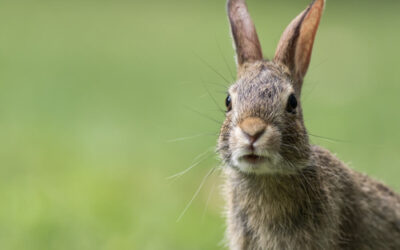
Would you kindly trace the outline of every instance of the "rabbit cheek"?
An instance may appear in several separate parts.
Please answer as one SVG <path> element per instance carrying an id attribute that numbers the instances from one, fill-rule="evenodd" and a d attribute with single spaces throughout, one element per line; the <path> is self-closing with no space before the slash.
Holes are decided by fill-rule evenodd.
<path id="1" fill-rule="evenodd" d="M 219 135 L 217 151 L 219 152 L 221 158 L 224 162 L 228 164 L 230 161 L 231 156 L 230 145 L 229 141 L 230 141 L 231 130 L 230 127 L 231 122 L 231 118 L 232 117 L 228 116 L 227 117 L 221 128 L 220 135 Z"/>
<path id="2" fill-rule="evenodd" d="M 274 126 L 268 126 L 266 133 L 266 136 L 260 138 L 260 150 L 265 150 L 271 152 L 278 152 L 281 146 L 281 134 L 279 130 Z"/>

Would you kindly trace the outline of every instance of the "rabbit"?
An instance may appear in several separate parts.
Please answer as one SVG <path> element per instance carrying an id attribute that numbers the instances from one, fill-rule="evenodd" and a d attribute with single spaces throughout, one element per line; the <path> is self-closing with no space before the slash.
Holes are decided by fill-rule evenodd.
<path id="1" fill-rule="evenodd" d="M 310 144 L 307 132 L 304 124 L 300 99 L 303 80 L 309 65 L 314 41 L 325 4 L 325 0 L 315 0 L 291 22 L 284 32 L 279 43 L 273 60 L 263 59 L 260 43 L 253 23 L 248 12 L 245 0 L 227 0 L 227 10 L 236 53 L 237 69 L 237 80 L 229 89 L 226 101 L 226 117 L 219 134 L 217 150 L 222 162 L 225 181 L 223 190 L 226 198 L 226 245 L 232 249 L 400 249 L 400 196 L 382 183 L 349 168 L 334 155 L 324 148 Z"/>

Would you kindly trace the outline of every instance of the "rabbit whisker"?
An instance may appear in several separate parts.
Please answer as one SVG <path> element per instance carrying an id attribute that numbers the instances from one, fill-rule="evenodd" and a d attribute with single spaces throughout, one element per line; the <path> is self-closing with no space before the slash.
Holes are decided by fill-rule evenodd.
<path id="1" fill-rule="evenodd" d="M 178 218 L 176 222 L 179 222 L 190 206 L 194 200 L 198 195 L 200 191 L 204 185 L 209 176 L 213 173 L 216 168 L 214 166 L 213 168 L 209 170 L 202 180 L 198 188 L 194 194 L 192 198 L 186 206 Z"/>
<path id="2" fill-rule="evenodd" d="M 231 82 L 225 77 L 220 73 L 213 67 L 208 63 L 201 57 L 198 54 L 194 53 L 200 60 L 201 61 L 210 69 L 219 76 L 227 83 L 230 84 Z"/>
<path id="3" fill-rule="evenodd" d="M 200 154 L 196 157 L 194 159 L 191 165 L 186 169 L 180 172 L 166 178 L 167 180 L 174 179 L 176 179 L 175 180 L 188 172 L 192 169 L 197 166 L 205 160 L 207 159 L 206 155 L 210 153 L 210 148 L 204 152 Z"/>
<path id="4" fill-rule="evenodd" d="M 202 217 L 202 221 L 204 222 L 205 214 L 206 214 L 209 202 L 215 188 L 216 184 L 216 182 L 214 182 L 208 195 L 207 199 L 203 213 Z"/>
<path id="5" fill-rule="evenodd" d="M 209 119 L 209 120 L 214 122 L 218 124 L 219 126 L 221 123 L 221 122 L 209 116 L 198 111 L 193 109 L 188 106 L 185 106 L 187 109 L 193 112 L 198 114 L 199 115 L 200 115 L 205 118 Z"/>
<path id="6" fill-rule="evenodd" d="M 215 104 L 220 112 L 222 112 L 225 116 L 225 110 L 224 110 L 220 107 L 218 103 L 209 90 L 203 82 L 203 85 L 205 89 Z"/>
<path id="7" fill-rule="evenodd" d="M 314 134 L 308 133 L 310 136 L 322 139 L 333 142 L 348 143 L 353 143 L 350 141 L 340 139 L 336 139 L 328 137 L 316 135 Z"/>
<path id="8" fill-rule="evenodd" d="M 226 89 L 228 87 L 222 84 L 217 82 L 205 81 L 203 82 L 206 83 L 204 84 L 211 85 L 219 87 Z M 179 85 L 196 85 L 196 86 L 200 83 L 193 81 L 184 81 L 176 84 Z"/>
<path id="9" fill-rule="evenodd" d="M 203 134 L 199 134 L 190 136 L 183 137 L 172 139 L 167 141 L 167 143 L 170 143 L 182 141 L 186 140 L 193 139 L 204 136 L 215 136 L 219 134 L 213 133 L 201 133 Z"/>
<path id="10" fill-rule="evenodd" d="M 228 62 L 227 62 L 226 58 L 223 53 L 220 45 L 215 35 L 215 40 L 217 44 L 217 46 L 218 48 L 222 58 L 229 72 L 232 79 L 233 80 L 235 79 L 234 75 L 230 67 L 229 66 Z"/>

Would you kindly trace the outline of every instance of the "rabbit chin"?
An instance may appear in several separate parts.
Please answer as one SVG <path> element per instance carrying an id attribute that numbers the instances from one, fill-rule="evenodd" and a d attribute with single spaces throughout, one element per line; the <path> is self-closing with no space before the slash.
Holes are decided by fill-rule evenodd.
<path id="1" fill-rule="evenodd" d="M 260 175 L 267 174 L 289 174 L 293 172 L 293 168 L 291 168 L 284 163 L 284 161 L 279 153 L 263 154 L 251 155 L 237 152 L 239 153 L 233 154 L 232 163 L 233 167 L 240 171 L 244 173 Z"/>

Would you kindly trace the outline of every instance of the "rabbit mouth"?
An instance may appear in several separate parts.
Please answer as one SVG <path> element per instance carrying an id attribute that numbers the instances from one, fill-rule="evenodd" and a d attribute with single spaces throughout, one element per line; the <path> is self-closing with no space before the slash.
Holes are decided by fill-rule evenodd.
<path id="1" fill-rule="evenodd" d="M 267 152 L 261 153 L 263 152 L 257 153 L 253 151 L 242 153 L 243 154 L 234 155 L 232 159 L 232 166 L 233 166 L 240 171 L 245 173 L 258 174 L 270 174 L 282 171 L 280 161 L 281 158 L 279 154 L 275 154 L 271 153 L 267 154 Z"/>
<path id="2" fill-rule="evenodd" d="M 244 161 L 250 164 L 255 165 L 263 163 L 264 163 L 269 159 L 266 157 L 254 154 L 248 154 L 248 155 L 241 156 L 239 160 Z"/>

